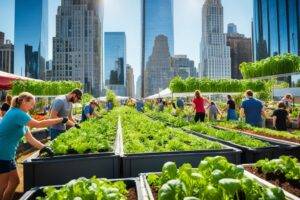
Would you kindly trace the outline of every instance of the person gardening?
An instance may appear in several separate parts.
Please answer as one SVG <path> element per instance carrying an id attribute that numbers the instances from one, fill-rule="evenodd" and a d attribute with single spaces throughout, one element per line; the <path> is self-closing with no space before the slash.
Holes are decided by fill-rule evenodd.
<path id="1" fill-rule="evenodd" d="M 95 114 L 95 108 L 99 106 L 99 105 L 96 100 L 91 100 L 89 104 L 84 106 L 82 112 L 82 117 L 81 122 L 87 121 L 86 120 L 94 117 L 98 115 Z"/>
<path id="2" fill-rule="evenodd" d="M 263 104 L 261 101 L 253 97 L 253 93 L 251 90 L 247 90 L 245 93 L 246 99 L 242 103 L 240 111 L 240 117 L 246 116 L 245 117 L 245 119 L 246 123 L 250 124 L 250 125 L 258 127 L 262 127 L 262 116 L 266 117 L 266 116 Z"/>
<path id="3" fill-rule="evenodd" d="M 216 104 L 215 104 L 212 100 L 210 104 L 207 108 L 209 112 L 208 117 L 209 115 L 209 121 L 216 121 L 217 119 L 218 114 L 221 115 L 222 115 L 221 111 L 220 110 Z"/>
<path id="4" fill-rule="evenodd" d="M 292 94 L 289 94 L 289 93 L 285 95 L 281 100 L 284 104 L 285 105 L 285 109 L 290 113 L 292 112 L 293 105 L 292 107 L 293 102 L 293 98 Z"/>
<path id="5" fill-rule="evenodd" d="M 276 130 L 283 131 L 287 131 L 287 123 L 290 122 L 290 119 L 288 111 L 286 109 L 285 103 L 281 101 L 281 102 L 278 103 L 278 109 L 274 110 L 273 115 L 272 113 L 273 121 L 273 126 Z"/>
<path id="6" fill-rule="evenodd" d="M 82 96 L 82 91 L 79 89 L 75 89 L 66 95 L 59 96 L 55 98 L 50 107 L 50 118 L 55 119 L 53 118 L 58 118 L 63 117 L 68 118 L 71 123 L 68 123 L 69 126 L 75 126 L 76 128 L 80 128 L 80 127 L 75 121 L 72 116 L 72 105 L 80 101 Z M 66 131 L 66 124 L 60 123 L 50 127 L 49 131 L 50 133 L 51 140 L 53 140 L 62 133 Z"/>
<path id="7" fill-rule="evenodd" d="M 206 98 L 202 97 L 200 91 L 198 90 L 195 91 L 195 96 L 193 100 L 192 100 L 194 111 L 195 109 L 195 114 L 194 121 L 197 122 L 200 120 L 200 122 L 204 122 L 205 118 L 205 109 L 204 105 L 210 103 Z"/>
<path id="8" fill-rule="evenodd" d="M 28 113 L 32 108 L 33 110 L 35 103 L 35 97 L 31 94 L 27 92 L 24 92 L 13 98 L 11 107 L 8 112 L 4 116 L 0 125 L 0 192 L 0 200 L 12 200 L 15 190 L 18 185 L 20 181 L 17 170 L 15 158 L 18 145 L 22 137 L 25 135 L 27 142 L 42 152 L 47 152 L 49 156 L 53 155 L 53 151 L 51 149 L 40 142 L 33 137 L 28 127 L 33 127 L 40 128 L 62 123 L 63 124 L 68 123 L 68 118 L 63 118 L 63 117 L 38 121 L 32 118 Z"/>
<path id="9" fill-rule="evenodd" d="M 236 110 L 234 109 L 236 109 L 236 105 L 234 100 L 232 99 L 231 95 L 227 95 L 227 105 L 225 110 L 227 111 L 227 121 L 232 120 L 237 120 Z"/>

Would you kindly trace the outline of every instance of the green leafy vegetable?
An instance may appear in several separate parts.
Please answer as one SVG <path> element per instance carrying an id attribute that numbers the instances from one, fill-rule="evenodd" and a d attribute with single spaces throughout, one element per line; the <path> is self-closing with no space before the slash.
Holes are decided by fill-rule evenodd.
<path id="1" fill-rule="evenodd" d="M 122 124 L 124 145 L 125 153 L 133 153 L 156 152 L 162 152 L 185 151 L 191 151 L 209 149 L 222 149 L 221 144 L 197 137 L 198 136 L 191 135 L 179 129 L 171 128 L 167 127 L 162 123 L 158 121 L 152 120 L 148 117 L 143 114 L 138 112 L 131 108 L 123 107 L 118 110 L 118 112 L 121 116 Z"/>
<path id="2" fill-rule="evenodd" d="M 228 162 L 225 157 L 217 156 L 215 157 L 207 157 L 201 161 L 198 168 L 194 168 L 188 163 L 184 164 L 177 169 L 176 176 L 172 179 L 166 175 L 169 168 L 175 171 L 175 164 L 168 162 L 163 167 L 162 173 L 156 174 L 149 174 L 147 177 L 148 183 L 153 187 L 159 188 L 158 195 L 158 200 L 182 200 L 213 200 L 215 199 L 220 200 L 243 199 L 251 200 L 264 199 L 271 199 L 284 200 L 285 198 L 283 191 L 279 188 L 270 188 L 259 185 L 256 181 L 250 179 L 244 176 L 242 168 Z"/>
<path id="3" fill-rule="evenodd" d="M 293 158 L 288 156 L 282 156 L 278 158 L 280 159 L 276 159 L 270 160 L 269 159 L 259 160 L 255 165 L 255 167 L 261 169 L 261 171 L 265 174 L 271 173 L 276 174 L 283 174 L 287 180 L 300 180 L 300 165 L 298 162 L 297 158 Z"/>
<path id="4" fill-rule="evenodd" d="M 100 179 L 93 177 L 91 179 L 81 178 L 71 181 L 61 188 L 57 189 L 53 187 L 45 187 L 44 191 L 46 195 L 45 197 L 37 197 L 37 200 L 58 200 L 67 199 L 82 200 L 86 199 L 93 200 L 91 199 L 104 200 L 127 200 L 126 196 L 128 192 L 126 189 L 126 184 L 121 181 L 111 182 L 106 179 Z"/>
<path id="5" fill-rule="evenodd" d="M 207 124 L 203 123 L 197 123 L 199 124 L 195 124 L 188 126 L 187 125 L 187 129 L 194 131 L 214 137 L 237 144 L 243 146 L 253 148 L 258 148 L 267 147 L 271 145 L 268 143 L 244 134 L 242 134 L 236 131 L 231 131 L 219 130 L 212 127 Z"/>

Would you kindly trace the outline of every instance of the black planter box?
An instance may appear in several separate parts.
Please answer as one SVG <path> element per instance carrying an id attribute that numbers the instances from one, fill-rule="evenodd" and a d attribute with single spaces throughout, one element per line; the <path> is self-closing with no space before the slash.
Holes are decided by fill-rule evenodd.
<path id="1" fill-rule="evenodd" d="M 120 173 L 119 170 L 119 157 L 113 153 L 99 153 L 97 154 L 91 154 L 73 155 L 61 156 L 50 158 L 41 159 L 37 158 L 37 154 L 35 154 L 30 158 L 26 160 L 23 164 L 24 172 L 24 192 L 30 189 L 33 187 L 49 185 L 55 185 L 64 184 L 73 179 L 81 177 L 91 177 L 93 176 L 109 178 L 118 178 Z"/>
<path id="2" fill-rule="evenodd" d="M 142 192 L 141 191 L 141 187 L 139 179 L 135 178 L 132 178 L 128 179 L 113 179 L 110 181 L 124 181 L 127 186 L 127 189 L 134 187 L 135 187 L 137 194 L 137 200 L 143 200 Z M 36 187 L 26 192 L 20 199 L 21 200 L 35 200 L 38 196 L 44 197 L 45 195 L 43 191 L 43 188 L 45 187 Z M 56 188 L 58 188 L 62 187 L 62 185 L 55 185 Z"/>
<path id="3" fill-rule="evenodd" d="M 121 157 L 122 163 L 122 167 L 123 177 L 134 177 L 141 173 L 156 171 L 160 171 L 164 163 L 168 161 L 174 161 L 177 165 L 181 165 L 188 162 L 192 164 L 192 166 L 197 167 L 202 159 L 208 156 L 223 156 L 227 158 L 231 162 L 236 164 L 240 163 L 241 155 L 241 151 L 237 149 L 231 148 L 226 149 L 218 150 L 211 150 L 178 152 L 149 153 L 133 154 L 126 154 Z"/>
<path id="4" fill-rule="evenodd" d="M 268 147 L 258 148 L 252 148 L 236 144 L 229 141 L 227 141 L 217 138 L 201 133 L 193 131 L 188 129 L 183 129 L 188 132 L 211 140 L 221 142 L 219 143 L 225 144 L 229 146 L 237 148 L 241 150 L 242 150 L 241 161 L 243 163 L 253 163 L 261 159 L 267 158 L 271 159 L 279 157 L 281 155 L 289 155 L 293 152 L 290 150 L 296 150 L 294 149 L 290 145 L 269 141 L 267 141 L 260 138 L 252 137 L 266 142 L 268 142 L 272 145 Z"/>
<path id="5" fill-rule="evenodd" d="M 123 148 L 124 143 L 123 142 L 123 137 L 121 123 L 118 132 L 120 144 L 119 153 L 121 157 L 121 167 L 122 177 L 135 177 L 142 173 L 157 171 L 160 171 L 165 162 L 170 161 L 174 161 L 177 165 L 181 165 L 188 162 L 192 164 L 192 166 L 197 167 L 202 159 L 208 156 L 223 156 L 227 158 L 231 162 L 237 164 L 241 164 L 241 153 L 243 153 L 239 149 L 222 144 L 223 149 L 217 150 L 202 150 L 188 151 L 166 152 L 161 152 L 153 153 L 155 152 L 143 153 L 136 153 L 128 154 L 124 153 Z M 197 135 L 195 135 L 201 138 L 205 139 L 207 138 Z"/>
<path id="6" fill-rule="evenodd" d="M 120 178 L 120 157 L 117 155 L 119 143 L 119 138 L 117 132 L 113 152 L 90 153 L 84 154 L 71 154 L 51 157 L 49 158 L 39 158 L 37 153 L 33 154 L 33 155 L 23 162 L 24 188 L 24 192 L 34 187 L 38 187 L 48 185 L 60 185 L 64 184 L 73 179 L 81 177 L 90 177 L 94 176 L 106 178 Z"/>

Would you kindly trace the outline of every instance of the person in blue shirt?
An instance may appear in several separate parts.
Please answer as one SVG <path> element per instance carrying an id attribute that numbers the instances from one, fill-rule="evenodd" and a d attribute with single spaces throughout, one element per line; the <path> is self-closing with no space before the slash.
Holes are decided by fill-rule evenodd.
<path id="1" fill-rule="evenodd" d="M 139 112 L 144 112 L 144 103 L 143 99 L 139 99 L 136 103 L 136 110 Z"/>
<path id="2" fill-rule="evenodd" d="M 183 109 L 184 109 L 184 102 L 182 98 L 178 98 L 176 103 L 178 108 Z"/>
<path id="3" fill-rule="evenodd" d="M 253 97 L 253 93 L 251 90 L 247 90 L 245 94 L 246 98 L 247 99 L 242 102 L 240 113 L 240 117 L 246 116 L 245 117 L 245 119 L 246 123 L 250 124 L 250 125 L 258 127 L 262 127 L 262 116 L 266 117 L 263 104 L 260 100 L 256 99 Z"/>
<path id="4" fill-rule="evenodd" d="M 113 102 L 109 101 L 107 102 L 106 103 L 106 110 L 110 111 L 111 110 L 113 109 Z"/>
<path id="5" fill-rule="evenodd" d="M 35 99 L 33 95 L 24 91 L 20 95 L 13 98 L 11 107 L 8 112 L 4 116 L 0 125 L 0 200 L 11 200 L 14 194 L 15 190 L 19 183 L 19 177 L 17 172 L 15 158 L 17 149 L 19 142 L 24 135 L 28 143 L 40 150 L 48 153 L 53 155 L 53 151 L 48 147 L 43 144 L 34 138 L 30 132 L 28 127 L 33 127 L 40 128 L 49 126 L 60 123 L 65 123 L 69 122 L 67 118 L 60 118 L 38 121 L 30 117 L 28 113 L 34 107 L 35 103 Z"/>
<path id="6" fill-rule="evenodd" d="M 89 104 L 83 107 L 82 113 L 82 117 L 81 122 L 83 122 L 90 118 L 94 117 L 95 116 L 96 116 L 95 112 L 94 114 L 95 108 L 99 106 L 97 102 L 95 101 L 97 100 L 91 100 Z"/>

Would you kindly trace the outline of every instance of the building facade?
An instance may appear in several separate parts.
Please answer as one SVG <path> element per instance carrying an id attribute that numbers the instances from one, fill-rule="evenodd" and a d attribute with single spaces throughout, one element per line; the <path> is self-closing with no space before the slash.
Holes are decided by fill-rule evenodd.
<path id="1" fill-rule="evenodd" d="M 0 32 L 0 45 L 3 45 L 5 40 L 5 36 L 4 32 Z"/>
<path id="2" fill-rule="evenodd" d="M 206 0 L 203 6 L 202 11 L 202 35 L 200 47 L 200 53 L 199 76 L 202 77 L 207 77 L 213 79 L 225 79 L 231 77 L 231 71 L 230 48 L 226 44 L 226 35 L 223 31 L 223 7 L 220 0 Z"/>
<path id="3" fill-rule="evenodd" d="M 104 77 L 105 87 L 110 89 L 114 91 L 117 95 L 124 96 L 126 95 L 126 87 L 125 89 L 126 81 L 125 83 L 126 77 L 126 37 L 125 32 L 105 32 L 105 39 L 104 55 L 105 53 L 104 60 Z M 117 91 L 114 89 L 116 87 Z"/>
<path id="4" fill-rule="evenodd" d="M 228 34 L 227 37 L 227 45 L 230 46 L 231 67 L 231 78 L 234 79 L 242 79 L 242 75 L 240 71 L 239 67 L 242 62 L 251 62 L 252 60 L 252 49 L 251 38 L 247 38 L 242 36 L 243 35 L 236 33 L 238 34 Z"/>
<path id="5" fill-rule="evenodd" d="M 254 60 L 259 60 L 263 59 L 267 57 L 285 53 L 292 53 L 300 56 L 300 0 L 253 0 L 253 26 L 252 24 L 253 54 Z"/>
<path id="6" fill-rule="evenodd" d="M 176 73 L 171 67 L 171 58 L 169 50 L 168 42 L 168 38 L 164 35 L 160 35 L 156 37 L 155 42 L 152 53 L 146 65 L 145 74 L 145 94 L 144 92 L 145 97 L 155 94 L 168 87 L 170 81 L 176 74 Z"/>
<path id="7" fill-rule="evenodd" d="M 14 46 L 11 42 L 10 40 L 6 40 L 6 41 L 4 44 L 5 34 L 2 32 L 0 32 L 0 71 L 4 71 L 10 73 L 14 73 Z"/>
<path id="8" fill-rule="evenodd" d="M 141 98 L 141 93 L 142 89 L 141 85 L 142 87 L 142 79 L 141 75 L 139 76 L 138 77 L 136 83 L 136 90 L 135 95 L 136 93 L 135 97 L 137 98 Z"/>
<path id="9" fill-rule="evenodd" d="M 141 68 L 142 84 L 141 88 L 142 90 L 141 94 L 143 98 L 145 95 L 145 91 L 150 89 L 145 86 L 146 77 L 145 79 L 146 66 L 149 61 L 151 55 L 153 50 L 156 38 L 160 35 L 164 35 L 167 39 L 169 49 L 169 53 L 174 56 L 174 42 L 173 7 L 173 0 L 142 0 L 142 59 Z M 148 87 L 152 87 L 150 84 Z"/>
<path id="10" fill-rule="evenodd" d="M 125 96 L 131 97 L 135 97 L 135 93 L 134 78 L 133 68 L 129 65 L 127 63 L 126 68 L 126 83 L 127 95 Z"/>
<path id="11" fill-rule="evenodd" d="M 171 70 L 172 68 L 175 72 L 175 75 L 178 76 L 179 76 L 184 79 L 188 78 L 189 77 L 196 77 L 197 75 L 197 71 L 194 65 L 194 61 L 190 60 L 187 56 L 188 55 L 173 55 L 175 56 L 170 59 L 172 59 L 171 64 Z"/>
<path id="12" fill-rule="evenodd" d="M 28 77 L 41 79 L 45 80 L 45 69 L 46 61 L 48 57 L 48 0 L 25 0 L 15 0 L 15 18 L 14 47 L 15 47 L 14 54 L 14 67 L 15 65 L 14 73 L 20 75 L 24 75 Z"/>
<path id="13" fill-rule="evenodd" d="M 58 8 L 56 19 L 56 35 L 53 39 L 53 57 L 52 68 L 53 80 L 71 80 L 83 82 L 85 92 L 89 92 L 95 96 L 99 96 L 103 88 L 102 50 L 103 22 L 103 4 L 102 0 L 62 0 L 61 4 Z"/>

